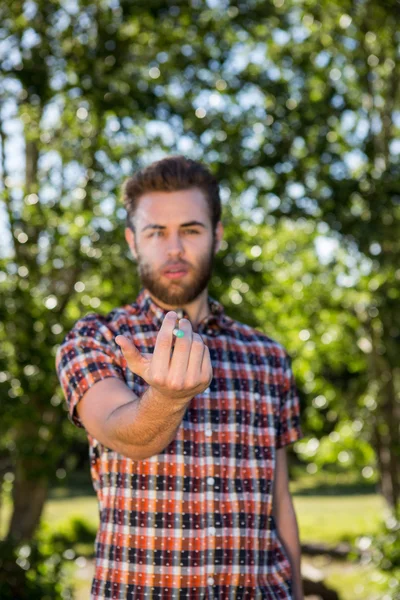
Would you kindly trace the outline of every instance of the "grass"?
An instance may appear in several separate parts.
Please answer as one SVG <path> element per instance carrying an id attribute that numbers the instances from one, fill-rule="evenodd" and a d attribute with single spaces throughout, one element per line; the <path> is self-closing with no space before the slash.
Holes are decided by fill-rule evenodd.
<path id="1" fill-rule="evenodd" d="M 54 529 L 73 518 L 78 517 L 86 521 L 90 527 L 97 528 L 99 524 L 98 506 L 96 496 L 80 496 L 82 497 L 64 498 L 54 498 L 48 501 L 45 506 L 43 516 L 43 520 L 49 523 Z"/>
<path id="2" fill-rule="evenodd" d="M 360 481 L 355 474 L 338 475 L 327 473 L 310 476 L 304 473 L 299 477 L 297 472 L 291 485 L 291 489 L 298 519 L 301 539 L 304 542 L 322 542 L 332 546 L 344 541 L 354 544 L 358 537 L 374 534 L 378 528 L 384 512 L 384 500 L 375 492 L 374 485 Z M 326 584 L 336 590 L 340 595 L 341 600 L 380 600 L 383 596 L 384 577 L 371 566 L 341 561 L 335 561 L 322 557 L 303 557 L 303 566 L 319 569 L 323 574 Z M 52 489 L 44 510 L 43 519 L 53 531 L 68 528 L 68 524 L 74 517 L 82 519 L 95 531 L 99 522 L 97 499 L 87 475 L 83 474 Z M 77 544 L 75 549 L 81 556 L 74 571 L 75 600 L 86 600 L 89 596 L 91 580 L 93 573 L 93 543 Z M 10 499 L 6 496 L 3 503 L 0 536 L 4 534 L 11 507 Z"/>
<path id="3" fill-rule="evenodd" d="M 293 499 L 298 520 L 301 539 L 305 542 L 322 542 L 334 545 L 346 541 L 354 544 L 357 537 L 373 534 L 377 531 L 384 508 L 384 500 L 378 495 L 355 495 L 353 496 L 338 496 L 334 497 L 316 496 L 294 496 Z"/>
<path id="4" fill-rule="evenodd" d="M 382 600 L 384 597 L 384 590 L 387 589 L 386 577 L 369 565 L 365 566 L 348 562 L 330 561 L 321 557 L 316 557 L 311 559 L 307 558 L 302 560 L 303 568 L 311 566 L 320 570 L 323 574 L 324 581 L 327 587 L 333 589 L 339 594 L 340 600 Z"/>
<path id="5" fill-rule="evenodd" d="M 379 525 L 384 507 L 384 500 L 379 495 L 362 495 L 329 497 L 319 496 L 298 496 L 294 495 L 293 499 L 299 524 L 301 539 L 308 542 L 322 541 L 328 544 L 336 544 L 343 541 L 354 542 L 357 537 L 375 533 Z M 94 495 L 68 498 L 54 498 L 47 502 L 44 510 L 43 519 L 56 528 L 73 517 L 81 517 L 92 527 L 97 528 L 99 522 L 97 501 Z"/>

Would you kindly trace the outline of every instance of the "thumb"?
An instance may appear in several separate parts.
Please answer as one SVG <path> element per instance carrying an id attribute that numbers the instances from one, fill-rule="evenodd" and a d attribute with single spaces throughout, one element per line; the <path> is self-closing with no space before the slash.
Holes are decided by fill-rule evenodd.
<path id="1" fill-rule="evenodd" d="M 143 377 L 144 372 L 147 361 L 142 355 L 133 343 L 126 337 L 122 335 L 118 335 L 115 337 L 115 341 L 121 349 L 123 355 L 127 362 L 127 364 L 130 370 L 141 377 Z"/>

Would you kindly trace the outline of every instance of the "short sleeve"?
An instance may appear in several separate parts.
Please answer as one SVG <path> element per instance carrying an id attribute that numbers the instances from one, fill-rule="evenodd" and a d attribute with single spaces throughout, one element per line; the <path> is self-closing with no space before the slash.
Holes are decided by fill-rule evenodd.
<path id="1" fill-rule="evenodd" d="M 104 317 L 90 314 L 80 319 L 66 336 L 56 352 L 56 369 L 59 381 L 67 403 L 69 416 L 72 423 L 79 427 L 84 427 L 76 411 L 76 406 L 87 390 L 98 381 L 110 377 L 115 377 L 125 382 L 123 371 L 120 361 L 112 346 L 115 335 L 104 321 Z"/>
<path id="2" fill-rule="evenodd" d="M 303 435 L 300 424 L 300 403 L 297 388 L 292 370 L 292 359 L 286 352 L 283 361 L 283 381 L 282 390 L 280 396 L 279 412 L 277 420 L 276 447 L 281 448 L 294 442 L 302 438 Z"/>

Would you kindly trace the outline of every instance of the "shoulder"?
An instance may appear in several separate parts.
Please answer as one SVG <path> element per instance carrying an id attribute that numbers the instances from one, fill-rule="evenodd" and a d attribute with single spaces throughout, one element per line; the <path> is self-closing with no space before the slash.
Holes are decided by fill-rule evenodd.
<path id="1" fill-rule="evenodd" d="M 90 312 L 78 319 L 64 337 L 57 349 L 57 355 L 56 362 L 59 362 L 61 355 L 67 354 L 75 348 L 82 348 L 85 352 L 96 347 L 100 347 L 104 349 L 109 348 L 109 351 L 118 352 L 119 348 L 115 341 L 115 337 L 119 334 L 129 333 L 132 329 L 132 317 L 135 318 L 135 309 L 132 304 L 120 307 L 117 307 L 106 313 L 100 313 Z"/>
<path id="2" fill-rule="evenodd" d="M 66 337 L 75 335 L 90 336 L 95 337 L 99 335 L 103 336 L 107 339 L 121 333 L 128 329 L 128 323 L 132 322 L 132 317 L 138 314 L 132 305 L 127 305 L 115 308 L 107 313 L 100 313 L 90 312 L 77 320 Z"/>

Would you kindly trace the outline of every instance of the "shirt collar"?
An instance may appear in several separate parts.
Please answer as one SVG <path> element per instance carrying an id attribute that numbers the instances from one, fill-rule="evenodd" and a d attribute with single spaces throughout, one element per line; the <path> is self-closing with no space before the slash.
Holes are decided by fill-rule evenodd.
<path id="1" fill-rule="evenodd" d="M 220 334 L 223 329 L 227 327 L 232 323 L 232 319 L 226 316 L 222 304 L 208 294 L 208 301 L 210 309 L 210 313 L 199 323 L 195 331 L 201 333 L 203 330 L 207 335 L 215 337 Z M 146 288 L 142 288 L 139 293 L 136 299 L 136 303 L 139 307 L 141 312 L 145 314 L 148 320 L 150 320 L 156 327 L 159 330 L 166 314 L 170 309 L 165 309 L 158 305 L 152 298 Z M 190 320 L 186 311 L 182 308 L 176 308 L 175 311 L 178 314 L 178 318 L 186 318 Z"/>

